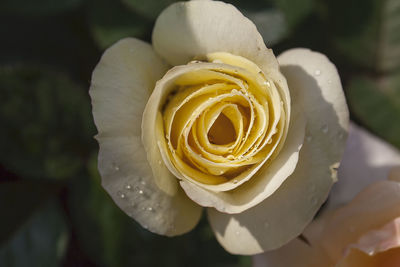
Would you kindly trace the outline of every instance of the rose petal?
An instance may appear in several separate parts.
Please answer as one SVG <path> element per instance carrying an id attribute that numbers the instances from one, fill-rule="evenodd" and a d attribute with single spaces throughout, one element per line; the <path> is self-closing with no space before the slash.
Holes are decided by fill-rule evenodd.
<path id="1" fill-rule="evenodd" d="M 400 165 L 399 167 L 395 167 L 390 170 L 388 175 L 388 179 L 394 181 L 400 182 Z"/>
<path id="2" fill-rule="evenodd" d="M 196 57 L 203 58 L 206 54 L 214 52 L 227 52 L 244 57 L 251 60 L 263 69 L 277 69 L 277 62 L 271 50 L 267 49 L 261 36 L 252 22 L 241 14 L 234 6 L 222 2 L 214 1 L 190 1 L 188 2 L 179 2 L 170 6 L 161 13 L 157 20 L 154 28 L 152 37 L 154 49 L 172 65 L 180 65 L 185 64 Z"/>
<path id="3" fill-rule="evenodd" d="M 353 200 L 347 205 L 333 213 L 329 221 L 328 221 L 322 234 L 320 243 L 327 252 L 332 260 L 341 258 L 348 244 L 355 243 L 365 233 L 372 229 L 376 229 L 399 216 L 400 198 L 400 183 L 392 181 L 382 181 L 371 185 L 364 190 Z"/>
<path id="4" fill-rule="evenodd" d="M 347 203 L 352 199 L 364 188 L 373 182 L 386 179 L 391 168 L 400 165 L 400 151 L 394 147 L 363 129 L 353 123 L 350 128 L 349 135 L 346 146 L 341 165 L 338 172 L 339 181 L 332 188 L 326 208 L 331 209 L 338 207 L 342 204 Z M 393 171 L 393 176 L 395 176 Z"/>
<path id="5" fill-rule="evenodd" d="M 344 149 L 348 125 L 348 112 L 338 74 L 334 65 L 324 55 L 305 49 L 292 49 L 278 57 L 282 71 L 287 80 L 291 94 L 292 103 L 298 102 L 302 103 L 307 121 L 307 136 L 300 153 L 296 169 L 274 194 L 255 207 L 239 214 L 228 215 L 209 210 L 209 219 L 218 239 L 225 248 L 232 253 L 241 254 L 254 254 L 280 247 L 291 239 L 300 234 L 313 217 L 326 198 L 330 188 L 335 180 L 334 175 Z M 235 234 L 245 229 L 240 237 Z M 263 227 L 264 223 L 268 223 L 268 227 Z"/>
<path id="6" fill-rule="evenodd" d="M 201 208 L 188 199 L 179 186 L 174 176 L 167 170 L 163 164 L 157 165 L 156 170 L 162 174 L 163 182 L 156 185 L 152 170 L 147 160 L 146 155 L 141 139 L 141 120 L 144 107 L 156 81 L 163 75 L 167 67 L 153 51 L 150 45 L 135 39 L 125 39 L 120 41 L 106 51 L 93 73 L 90 93 L 92 100 L 94 119 L 99 132 L 97 137 L 100 146 L 99 159 L 99 170 L 102 177 L 102 185 L 121 209 L 143 226 L 156 233 L 170 236 L 184 233 L 192 229 L 199 220 L 201 213 Z"/>
<path id="7" fill-rule="evenodd" d="M 362 235 L 356 244 L 351 244 L 348 249 L 357 249 L 371 256 L 391 249 L 400 247 L 400 217 L 398 217 L 391 221 L 382 227 L 378 229 L 369 231 Z"/>
<path id="8" fill-rule="evenodd" d="M 90 91 L 92 102 L 94 119 L 100 136 L 106 136 L 113 135 L 124 136 L 131 135 L 140 136 L 141 132 L 140 123 L 145 105 L 154 87 L 156 81 L 167 71 L 168 67 L 154 52 L 150 45 L 137 39 L 128 38 L 121 40 L 105 51 L 99 63 L 93 72 Z"/>
<path id="9" fill-rule="evenodd" d="M 314 252 L 313 248 L 304 242 L 298 239 L 295 239 L 288 244 L 283 247 L 276 250 L 253 256 L 253 267 L 307 267 L 317 267 L 328 266 L 324 260 L 322 254 L 318 254 Z"/>

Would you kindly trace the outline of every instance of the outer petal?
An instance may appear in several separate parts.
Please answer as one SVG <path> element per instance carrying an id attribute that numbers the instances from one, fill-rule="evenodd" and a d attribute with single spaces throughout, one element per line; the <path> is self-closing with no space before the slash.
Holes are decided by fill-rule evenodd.
<path id="1" fill-rule="evenodd" d="M 300 152 L 298 164 L 294 172 L 274 194 L 255 207 L 238 214 L 231 215 L 220 213 L 214 210 L 209 209 L 209 219 L 218 239 L 225 248 L 232 253 L 241 254 L 254 254 L 280 247 L 296 236 L 300 234 L 313 217 L 328 195 L 329 190 L 335 179 L 336 170 L 343 151 L 347 133 L 348 123 L 348 112 L 338 74 L 336 68 L 324 55 L 304 49 L 293 49 L 282 54 L 278 59 L 281 65 L 281 70 L 288 82 L 292 97 L 292 102 L 301 101 L 307 120 L 307 137 Z"/>
<path id="2" fill-rule="evenodd" d="M 396 166 L 400 166 L 400 151 L 384 141 L 374 136 L 365 130 L 354 124 L 351 124 L 349 137 L 347 141 L 346 148 L 341 165 L 338 172 L 339 181 L 332 188 L 326 208 L 332 209 L 350 201 L 364 188 L 373 182 L 386 179 L 391 169 Z"/>
<path id="3" fill-rule="evenodd" d="M 251 60 L 264 70 L 264 67 L 277 69 L 277 62 L 271 50 L 267 49 L 261 36 L 252 22 L 244 16 L 232 5 L 217 1 L 191 1 L 176 3 L 170 6 L 161 13 L 156 22 L 153 32 L 153 46 L 158 53 L 172 65 L 178 65 L 185 64 L 196 57 L 204 57 L 207 53 L 216 52 L 227 52 L 245 57 Z"/>
<path id="4" fill-rule="evenodd" d="M 361 236 L 371 230 L 378 229 L 396 218 L 400 216 L 400 183 L 392 181 L 382 181 L 371 185 L 364 190 L 348 205 L 334 212 L 328 222 L 325 226 L 319 242 L 332 260 L 337 260 L 341 258 L 345 250 L 349 244 L 356 243 Z"/>
<path id="5" fill-rule="evenodd" d="M 120 41 L 106 51 L 93 73 L 90 93 L 92 100 L 94 119 L 99 132 L 97 137 L 100 146 L 99 159 L 99 167 L 103 186 L 121 209 L 136 220 L 143 226 L 156 233 L 167 235 L 175 235 L 190 231 L 199 220 L 202 209 L 190 201 L 179 187 L 175 178 L 168 171 L 164 171 L 164 180 L 169 181 L 169 188 L 175 186 L 175 190 L 160 189 L 156 184 L 141 141 L 141 120 L 144 107 L 156 81 L 165 73 L 167 66 L 153 51 L 150 45 L 135 39 L 125 39 Z M 167 170 L 160 165 L 161 170 Z"/>

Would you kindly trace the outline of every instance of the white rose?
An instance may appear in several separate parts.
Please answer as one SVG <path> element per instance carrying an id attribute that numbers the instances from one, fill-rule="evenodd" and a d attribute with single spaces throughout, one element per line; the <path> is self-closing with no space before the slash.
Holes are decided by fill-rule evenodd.
<path id="1" fill-rule="evenodd" d="M 100 148 L 99 165 L 103 185 L 119 207 L 143 226 L 156 233 L 169 236 L 179 235 L 192 229 L 199 220 L 203 207 L 207 207 L 209 221 L 220 243 L 231 253 L 254 254 L 281 246 L 302 232 L 326 198 L 335 177 L 347 134 L 348 112 L 337 70 L 324 55 L 305 49 L 288 50 L 276 59 L 271 50 L 267 49 L 255 26 L 232 5 L 214 1 L 193 1 L 173 4 L 159 15 L 153 31 L 153 46 L 133 38 L 121 40 L 106 51 L 93 73 L 90 92 Z"/>

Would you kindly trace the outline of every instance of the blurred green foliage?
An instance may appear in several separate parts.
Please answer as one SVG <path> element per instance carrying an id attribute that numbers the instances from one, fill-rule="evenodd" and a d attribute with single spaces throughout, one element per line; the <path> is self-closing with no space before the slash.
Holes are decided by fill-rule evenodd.
<path id="1" fill-rule="evenodd" d="M 158 236 L 143 229 L 119 209 L 101 187 L 96 165 L 97 147 L 93 137 L 96 133 L 91 114 L 88 90 L 92 72 L 104 49 L 122 37 L 135 37 L 150 42 L 152 27 L 160 11 L 174 1 L 170 0 L 37 0 L 2 0 L 0 4 L 0 32 L 2 36 L 0 60 L 0 148 L 0 201 L 0 266 L 235 266 L 251 266 L 251 258 L 227 254 L 217 243 L 205 217 L 192 233 L 173 238 Z M 255 22 L 266 43 L 273 48 L 276 55 L 291 47 L 306 47 L 325 53 L 338 67 L 350 107 L 352 119 L 400 148 L 400 1 L 394 0 L 231 0 L 239 9 Z"/>

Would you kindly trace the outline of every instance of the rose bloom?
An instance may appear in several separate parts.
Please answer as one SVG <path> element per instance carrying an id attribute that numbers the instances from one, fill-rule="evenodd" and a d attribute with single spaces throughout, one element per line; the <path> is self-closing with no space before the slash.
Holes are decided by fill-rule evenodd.
<path id="1" fill-rule="evenodd" d="M 152 45 L 133 38 L 123 39 L 106 50 L 93 73 L 90 91 L 99 145 L 99 169 L 104 187 L 119 207 L 144 227 L 155 233 L 172 236 L 190 231 L 200 219 L 203 207 L 207 207 L 208 219 L 218 240 L 227 251 L 237 254 L 255 254 L 281 246 L 302 232 L 326 198 L 335 176 L 343 150 L 348 128 L 348 111 L 336 67 L 323 55 L 306 49 L 289 50 L 276 58 L 271 50 L 266 47 L 254 24 L 244 16 L 232 5 L 215 1 L 193 1 L 176 3 L 164 10 L 157 19 L 152 36 Z"/>
<path id="2" fill-rule="evenodd" d="M 328 212 L 308 226 L 303 234 L 310 244 L 307 244 L 297 239 L 278 250 L 257 256 L 255 260 L 255 266 L 269 266 L 284 267 L 288 266 L 309 267 L 331 266 L 344 267 L 400 267 L 400 172 L 398 168 L 391 176 L 392 181 L 382 181 L 371 184 L 361 192 L 348 204 L 332 212 Z"/>

